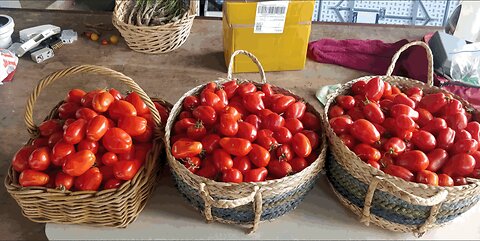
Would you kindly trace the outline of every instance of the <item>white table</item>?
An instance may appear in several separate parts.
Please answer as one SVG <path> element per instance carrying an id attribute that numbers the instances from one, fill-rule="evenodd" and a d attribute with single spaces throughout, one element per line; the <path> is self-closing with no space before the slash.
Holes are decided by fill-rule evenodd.
<path id="1" fill-rule="evenodd" d="M 315 187 L 297 209 L 274 221 L 261 223 L 257 232 L 250 235 L 245 234 L 246 228 L 218 223 L 205 223 L 202 216 L 187 203 L 174 187 L 170 177 L 166 174 L 146 207 L 137 220 L 125 229 L 91 227 L 79 225 L 69 225 L 47 224 L 45 230 L 47 237 L 51 240 L 79 240 L 100 239 L 104 240 L 155 239 L 198 240 L 238 240 L 321 239 L 398 239 L 414 239 L 413 234 L 397 233 L 386 231 L 373 225 L 367 227 L 360 223 L 354 215 L 340 204 L 326 183 L 325 177 L 321 178 Z M 478 218 L 480 214 L 480 204 L 476 206 L 447 226 L 429 232 L 420 239 L 441 239 L 445 240 L 462 239 L 480 239 L 480 223 Z"/>

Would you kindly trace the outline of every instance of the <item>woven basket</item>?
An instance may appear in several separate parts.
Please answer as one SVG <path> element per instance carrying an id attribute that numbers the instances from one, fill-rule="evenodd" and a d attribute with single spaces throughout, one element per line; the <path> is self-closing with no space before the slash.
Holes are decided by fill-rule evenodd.
<path id="1" fill-rule="evenodd" d="M 196 0 L 191 0 L 190 3 L 189 9 L 179 20 L 162 25 L 154 26 L 138 26 L 126 23 L 126 19 L 128 16 L 127 9 L 136 1 L 130 0 L 116 0 L 116 5 L 113 14 L 112 21 L 113 25 L 117 28 L 130 48 L 135 51 L 150 54 L 157 54 L 170 52 L 180 47 L 188 38 L 196 13 Z"/>
<path id="2" fill-rule="evenodd" d="M 193 174 L 171 155 L 170 136 L 173 124 L 181 111 L 182 102 L 186 96 L 198 94 L 205 85 L 200 85 L 184 94 L 174 106 L 167 122 L 165 140 L 167 157 L 177 188 L 191 204 L 195 208 L 203 213 L 207 221 L 215 220 L 220 222 L 245 225 L 250 226 L 252 232 L 256 230 L 260 221 L 271 220 L 281 216 L 297 207 L 304 197 L 313 186 L 323 167 L 326 154 L 326 136 L 321 133 L 321 144 L 319 156 L 312 164 L 302 171 L 296 174 L 279 179 L 253 183 L 230 183 L 218 182 Z M 220 79 L 215 83 L 220 84 L 232 80 L 233 60 L 236 55 L 244 54 L 251 58 L 258 67 L 262 78 L 262 83 L 266 83 L 265 74 L 261 65 L 253 55 L 240 49 L 232 54 L 227 79 Z M 302 99 L 288 90 L 278 87 L 273 87 L 275 92 L 293 96 L 297 99 Z M 315 114 L 320 118 L 320 114 L 307 102 L 307 110 Z M 245 82 L 249 80 L 235 80 L 239 83 Z M 262 84 L 253 82 L 258 88 Z"/>
<path id="3" fill-rule="evenodd" d="M 90 73 L 97 74 L 119 80 L 128 86 L 142 98 L 150 110 L 155 124 L 153 147 L 147 155 L 144 166 L 138 172 L 133 179 L 122 184 L 119 188 L 99 191 L 65 191 L 43 187 L 21 187 L 18 182 L 19 174 L 10 166 L 8 174 L 5 179 L 5 187 L 21 208 L 24 216 L 35 222 L 44 223 L 79 224 L 86 224 L 98 226 L 124 227 L 133 222 L 144 207 L 155 186 L 159 166 L 158 159 L 163 147 L 163 131 L 160 116 L 152 101 L 140 87 L 130 78 L 118 72 L 105 67 L 90 65 L 78 65 L 50 74 L 40 81 L 28 100 L 25 115 L 25 121 L 27 129 L 31 136 L 29 143 L 38 135 L 38 128 L 33 121 L 33 109 L 37 98 L 41 91 L 53 82 L 65 77 L 81 74 Z M 48 115 L 47 119 L 58 117 L 57 109 L 62 103 L 61 101 Z M 164 100 L 157 100 L 162 104 L 169 106 Z"/>
<path id="4" fill-rule="evenodd" d="M 329 124 L 324 127 L 330 143 L 331 156 L 327 158 L 326 170 L 328 179 L 334 191 L 340 202 L 360 217 L 360 221 L 366 225 L 373 223 L 385 229 L 401 232 L 412 232 L 417 236 L 421 236 L 429 229 L 446 224 L 475 205 L 479 201 L 480 183 L 475 179 L 467 179 L 469 185 L 449 187 L 434 186 L 411 182 L 389 175 L 364 163 L 356 154 L 348 149 L 333 131 Z M 386 76 L 378 76 L 384 81 L 403 89 L 415 86 L 421 88 L 426 93 L 449 92 L 433 86 L 432 54 L 428 46 L 422 42 L 412 42 L 402 47 L 394 56 Z M 408 48 L 415 45 L 423 46 L 427 51 L 428 61 L 428 84 L 412 79 L 391 75 L 400 54 Z M 362 80 L 368 80 L 377 76 L 366 76 L 348 82 L 329 97 L 324 112 L 325 123 L 328 123 L 328 111 L 337 96 L 348 93 L 353 83 Z M 457 96 L 453 96 L 462 102 L 467 109 L 472 106 Z"/>

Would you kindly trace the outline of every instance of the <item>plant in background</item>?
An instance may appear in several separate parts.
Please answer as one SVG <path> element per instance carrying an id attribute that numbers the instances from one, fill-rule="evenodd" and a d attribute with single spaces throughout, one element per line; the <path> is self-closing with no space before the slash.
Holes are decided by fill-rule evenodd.
<path id="1" fill-rule="evenodd" d="M 127 23 L 139 26 L 154 26 L 161 25 L 176 21 L 181 18 L 181 16 L 185 14 L 188 9 L 188 4 L 181 0 L 136 0 L 131 3 L 128 13 Z"/>

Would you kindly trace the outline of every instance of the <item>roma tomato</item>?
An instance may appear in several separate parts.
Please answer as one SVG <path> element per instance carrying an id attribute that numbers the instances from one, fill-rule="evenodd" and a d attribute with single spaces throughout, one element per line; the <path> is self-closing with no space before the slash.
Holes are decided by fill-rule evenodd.
<path id="1" fill-rule="evenodd" d="M 224 182 L 241 183 L 243 180 L 243 176 L 242 172 L 234 168 L 229 169 L 225 170 L 222 173 L 222 181 Z"/>
<path id="2" fill-rule="evenodd" d="M 363 113 L 367 120 L 372 121 L 370 122 L 375 123 L 382 124 L 385 119 L 385 117 L 383 113 L 378 104 L 377 104 L 373 102 L 369 102 L 369 103 L 363 106 Z"/>
<path id="3" fill-rule="evenodd" d="M 183 101 L 182 105 L 184 109 L 188 110 L 192 110 L 199 106 L 200 102 L 199 98 L 196 96 L 187 96 Z"/>
<path id="4" fill-rule="evenodd" d="M 244 119 L 244 121 L 249 123 L 253 125 L 255 128 L 256 129 L 258 130 L 261 124 L 261 122 L 260 118 L 256 115 L 253 114 L 248 116 Z"/>
<path id="5" fill-rule="evenodd" d="M 63 130 L 61 131 L 56 132 L 51 135 L 50 136 L 48 139 L 48 145 L 50 148 L 54 148 L 52 147 L 61 140 L 63 140 Z"/>
<path id="6" fill-rule="evenodd" d="M 221 172 L 231 168 L 233 167 L 233 161 L 230 154 L 226 151 L 222 149 L 215 149 L 213 153 L 213 162 L 217 170 Z"/>
<path id="7" fill-rule="evenodd" d="M 342 117 L 336 117 L 330 120 L 329 122 L 334 132 L 338 135 L 340 135 L 349 132 L 350 129 L 351 131 L 351 125 L 352 127 L 353 122 L 352 120 L 346 117 L 340 116 Z"/>
<path id="8" fill-rule="evenodd" d="M 96 116 L 98 115 L 95 111 L 89 108 L 83 107 L 76 111 L 75 116 L 78 119 L 86 119 L 84 120 L 88 121 L 92 119 Z"/>
<path id="9" fill-rule="evenodd" d="M 391 137 L 393 138 L 388 139 L 383 146 L 384 150 L 391 155 L 395 156 L 400 154 L 404 152 L 406 149 L 406 145 L 404 141 L 399 138 L 395 137 Z"/>
<path id="10" fill-rule="evenodd" d="M 219 131 L 222 135 L 227 136 L 233 137 L 234 136 L 238 133 L 239 127 L 237 120 L 236 122 L 234 116 L 230 114 L 224 114 L 220 116 L 220 120 Z"/>
<path id="11" fill-rule="evenodd" d="M 271 136 L 259 135 L 258 136 L 255 142 L 255 143 L 270 151 L 275 150 L 279 145 L 279 144 L 276 139 Z"/>
<path id="12" fill-rule="evenodd" d="M 300 172 L 306 168 L 309 164 L 309 162 L 304 158 L 300 157 L 296 157 L 289 161 L 289 162 L 291 166 L 294 173 L 296 173 Z M 313 154 L 308 157 L 312 156 L 317 157 L 319 156 L 317 155 L 313 155 Z"/>
<path id="13" fill-rule="evenodd" d="M 292 134 L 296 134 L 297 132 L 301 132 L 303 129 L 303 125 L 301 121 L 297 119 L 291 118 L 289 118 L 285 120 L 285 125 L 284 125 Z"/>
<path id="14" fill-rule="evenodd" d="M 62 168 L 63 172 L 69 175 L 76 177 L 81 175 L 91 168 L 94 164 L 96 159 L 95 154 L 89 150 L 84 150 L 69 155 L 65 157 L 66 159 L 64 163 Z"/>
<path id="15" fill-rule="evenodd" d="M 355 137 L 362 142 L 368 144 L 372 144 L 377 141 L 380 140 L 380 134 L 372 123 L 364 119 L 361 119 L 354 122 L 351 125 L 349 129 L 350 134 Z"/>
<path id="16" fill-rule="evenodd" d="M 116 128 L 110 128 L 105 134 L 102 140 L 103 145 L 108 151 L 113 152 L 118 154 L 127 152 L 131 149 L 132 145 L 132 139 L 130 135 L 122 129 L 118 128 L 114 127 Z"/>
<path id="17" fill-rule="evenodd" d="M 238 128 L 237 137 L 245 139 L 251 142 L 255 141 L 255 140 L 257 137 L 257 130 L 255 126 L 247 122 L 242 122 L 238 123 Z"/>
<path id="18" fill-rule="evenodd" d="M 281 116 L 276 113 L 271 113 L 266 117 L 264 121 L 262 121 L 262 126 L 266 129 L 268 129 L 274 131 L 281 127 L 283 127 L 285 124 L 285 119 Z"/>
<path id="19" fill-rule="evenodd" d="M 85 134 L 87 139 L 91 141 L 98 141 L 102 138 L 109 128 L 109 123 L 108 119 L 104 116 L 102 115 L 98 115 L 89 121 L 86 128 Z"/>
<path id="20" fill-rule="evenodd" d="M 133 92 L 132 92 L 126 96 L 125 101 L 130 103 L 134 108 L 134 109 L 138 115 L 146 114 L 150 112 L 147 105 L 146 105 L 142 99 L 137 93 Z M 128 113 L 130 116 L 131 112 L 131 108 L 129 107 L 130 108 L 125 108 L 130 112 Z M 113 119 L 117 119 L 112 116 L 109 116 Z M 117 102 L 119 101 L 115 101 L 114 103 Z"/>
<path id="21" fill-rule="evenodd" d="M 53 119 L 45 121 L 38 126 L 39 131 L 41 136 L 48 137 L 54 133 L 60 131 L 62 131 L 62 126 L 59 120 Z"/>
<path id="22" fill-rule="evenodd" d="M 477 142 L 480 141 L 480 124 L 476 121 L 472 121 L 474 122 L 469 122 L 466 127 L 465 130 L 469 132 L 472 136 L 472 138 L 476 140 Z"/>
<path id="23" fill-rule="evenodd" d="M 250 160 L 255 166 L 260 167 L 266 167 L 268 164 L 270 160 L 270 154 L 268 150 L 261 146 L 253 143 L 251 151 L 249 152 L 248 156 Z"/>
<path id="24" fill-rule="evenodd" d="M 219 135 L 215 134 L 207 134 L 201 141 L 202 147 L 204 151 L 208 154 L 213 152 L 214 149 L 218 149 L 220 145 L 219 144 L 220 139 L 221 139 Z"/>
<path id="25" fill-rule="evenodd" d="M 394 104 L 392 100 L 386 99 L 382 99 L 381 101 L 380 99 L 379 105 L 382 110 L 383 111 L 387 113 L 390 111 L 391 106 L 395 105 Z"/>
<path id="26" fill-rule="evenodd" d="M 263 84 L 261 88 L 262 90 L 262 92 L 264 92 L 266 96 L 266 97 L 270 97 L 274 94 L 275 94 L 273 90 L 271 85 L 267 83 L 268 84 Z"/>
<path id="27" fill-rule="evenodd" d="M 405 91 L 405 92 L 407 96 L 416 95 L 424 96 L 423 95 L 423 90 L 418 87 L 411 87 L 409 88 Z"/>
<path id="28" fill-rule="evenodd" d="M 251 169 L 252 165 L 248 157 L 244 156 L 242 157 L 235 157 L 233 160 L 233 168 L 234 168 L 242 172 L 243 173 L 246 171 Z"/>
<path id="29" fill-rule="evenodd" d="M 102 175 L 100 171 L 97 167 L 92 167 L 87 171 L 83 174 L 79 176 L 75 179 L 75 189 L 79 191 L 94 191 L 98 190 L 102 182 Z"/>
<path id="30" fill-rule="evenodd" d="M 450 157 L 446 164 L 442 167 L 442 172 L 450 176 L 467 176 L 471 174 L 472 173 L 476 163 L 475 159 L 471 155 L 463 153 L 459 153 Z"/>
<path id="31" fill-rule="evenodd" d="M 96 94 L 101 92 L 103 90 L 92 90 L 87 93 L 82 97 L 80 102 L 83 107 L 92 108 L 92 103 L 93 99 Z"/>
<path id="32" fill-rule="evenodd" d="M 347 112 L 348 117 L 349 115 L 353 121 L 359 120 L 360 119 L 364 119 L 366 118 L 363 113 L 361 109 L 359 107 L 355 107 L 351 109 Z"/>
<path id="33" fill-rule="evenodd" d="M 259 167 L 261 168 L 251 169 L 244 172 L 244 179 L 243 177 L 244 182 L 260 182 L 265 181 L 268 174 L 268 170 L 264 167 Z"/>
<path id="34" fill-rule="evenodd" d="M 344 111 L 341 107 L 337 105 L 334 105 L 330 107 L 328 113 L 328 117 L 331 118 L 338 117 L 344 115 Z"/>
<path id="35" fill-rule="evenodd" d="M 183 118 L 185 119 L 181 119 L 176 122 L 175 121 L 174 128 L 175 133 L 179 134 L 180 133 L 185 133 L 188 128 L 195 125 L 196 124 L 196 120 L 192 118 Z"/>
<path id="36" fill-rule="evenodd" d="M 120 180 L 114 178 L 112 179 L 107 179 L 109 180 L 105 181 L 104 186 L 104 190 L 112 189 L 116 189 L 120 187 L 123 183 L 123 182 L 124 181 Z"/>
<path id="37" fill-rule="evenodd" d="M 305 157 L 309 156 L 312 151 L 312 146 L 308 138 L 308 137 L 301 133 L 298 133 L 293 136 L 291 143 L 292 148 L 297 155 L 297 156 L 301 157 Z"/>
<path id="38" fill-rule="evenodd" d="M 186 158 L 181 160 L 181 161 L 186 168 L 191 172 L 194 173 L 200 168 L 201 162 L 200 158 L 198 157 L 188 157 Z"/>
<path id="39" fill-rule="evenodd" d="M 452 148 L 450 151 L 451 154 L 464 153 L 471 154 L 478 150 L 478 146 L 479 146 L 477 141 L 473 139 L 462 139 L 453 144 Z"/>
<path id="40" fill-rule="evenodd" d="M 400 115 L 404 114 L 416 121 L 419 117 L 419 113 L 413 109 L 409 106 L 402 104 L 394 104 L 390 109 L 390 116 L 394 118 L 399 116 Z"/>
<path id="41" fill-rule="evenodd" d="M 365 95 L 369 100 L 378 101 L 379 101 L 382 96 L 384 92 L 384 88 L 385 86 L 383 81 L 378 77 L 373 77 L 375 78 L 370 79 L 365 86 Z"/>
<path id="42" fill-rule="evenodd" d="M 381 166 L 379 162 L 371 160 L 370 160 L 366 163 L 368 164 L 374 168 L 379 169 L 381 168 Z"/>
<path id="43" fill-rule="evenodd" d="M 135 152 L 135 147 L 133 144 L 131 148 L 128 152 L 119 154 L 117 156 L 119 161 L 126 160 L 131 160 L 135 159 L 135 155 L 136 151 Z"/>
<path id="44" fill-rule="evenodd" d="M 20 172 L 24 171 L 24 170 L 28 169 L 28 161 L 31 154 L 36 148 L 32 146 L 24 146 L 18 151 L 16 153 L 12 159 L 12 166 L 15 171 Z"/>
<path id="45" fill-rule="evenodd" d="M 242 101 L 241 99 L 237 100 L 235 99 L 236 97 L 241 98 L 238 96 L 234 96 L 230 102 L 229 101 L 229 106 L 233 107 L 243 116 L 245 116 L 249 114 L 243 105 Z"/>
<path id="46" fill-rule="evenodd" d="M 99 148 L 99 146 L 98 142 L 94 141 L 91 141 L 89 140 L 84 139 L 78 143 L 77 146 L 77 151 L 88 150 L 92 151 L 95 155 L 96 154 Z"/>
<path id="47" fill-rule="evenodd" d="M 50 178 L 49 175 L 43 172 L 27 169 L 20 173 L 19 180 L 19 182 L 22 187 L 37 186 L 42 186 L 46 185 L 49 181 Z"/>
<path id="48" fill-rule="evenodd" d="M 107 91 L 114 97 L 115 100 L 119 100 L 123 99 L 123 97 L 121 93 L 117 90 L 115 88 L 111 88 Z"/>
<path id="49" fill-rule="evenodd" d="M 440 118 L 433 118 L 432 120 L 425 125 L 422 129 L 423 130 L 431 133 L 434 134 L 438 133 L 439 131 L 447 128 L 448 127 L 446 122 L 444 119 Z"/>
<path id="50" fill-rule="evenodd" d="M 118 100 L 113 102 L 110 106 L 108 110 L 109 115 L 112 120 L 117 120 L 121 118 L 121 117 L 130 116 L 135 116 L 137 115 L 137 111 L 133 104 L 123 100 Z M 142 114 L 146 114 L 144 113 L 142 112 Z M 134 93 L 133 91 L 132 94 Z"/>
<path id="51" fill-rule="evenodd" d="M 412 136 L 411 141 L 419 150 L 426 152 L 432 151 L 436 146 L 436 140 L 434 136 L 430 133 L 426 131 L 421 130 L 419 131 L 415 131 Z"/>
<path id="52" fill-rule="evenodd" d="M 354 83 L 353 83 L 351 88 L 352 92 L 356 95 L 361 95 L 365 94 L 364 91 L 365 91 L 366 81 L 360 80 L 362 81 L 358 81 Z"/>
<path id="53" fill-rule="evenodd" d="M 455 132 L 455 138 L 454 142 L 457 142 L 461 140 L 469 139 L 473 139 L 471 135 L 468 131 L 464 130 L 459 131 Z"/>
<path id="54" fill-rule="evenodd" d="M 64 101 L 67 102 L 73 102 L 78 104 L 82 103 L 81 102 L 82 97 L 86 94 L 86 92 L 80 89 L 71 89 L 68 93 Z"/>
<path id="55" fill-rule="evenodd" d="M 226 106 L 228 105 L 228 98 L 226 93 L 225 90 L 221 89 L 219 89 L 215 91 L 215 94 L 219 97 L 225 107 Z"/>
<path id="56" fill-rule="evenodd" d="M 245 139 L 239 138 L 233 138 L 225 137 L 221 139 L 220 139 L 219 143 L 222 148 L 228 153 L 232 155 L 239 156 L 247 156 L 252 149 L 252 145 L 251 142 Z"/>
<path id="57" fill-rule="evenodd" d="M 151 142 L 153 135 L 153 129 L 149 126 L 147 124 L 147 128 L 146 131 L 142 134 L 137 136 L 133 136 L 133 138 L 136 142 L 140 142 L 145 143 Z"/>
<path id="58" fill-rule="evenodd" d="M 429 160 L 429 165 L 427 168 L 427 170 L 434 172 L 436 172 L 441 169 L 448 159 L 448 153 L 443 149 L 434 149 L 434 150 L 428 153 L 427 156 Z"/>
<path id="59" fill-rule="evenodd" d="M 275 152 L 278 159 L 278 160 L 283 161 L 288 161 L 292 160 L 295 155 L 294 151 L 293 150 L 290 145 L 286 144 L 277 148 Z"/>
<path id="60" fill-rule="evenodd" d="M 123 160 L 125 161 L 120 161 L 116 162 L 113 166 L 113 173 L 115 178 L 121 180 L 127 181 L 132 179 L 137 173 L 141 166 L 138 160 Z"/>
<path id="61" fill-rule="evenodd" d="M 413 172 L 424 170 L 428 167 L 429 163 L 429 160 L 426 154 L 421 151 L 417 150 L 412 150 L 414 151 L 409 151 L 402 154 L 397 157 L 395 164 L 403 167 Z"/>
<path id="62" fill-rule="evenodd" d="M 306 104 L 302 101 L 298 101 L 288 107 L 284 114 L 285 116 L 285 118 L 292 118 L 301 119 L 305 113 L 306 109 Z"/>
<path id="63" fill-rule="evenodd" d="M 63 190 L 70 190 L 72 187 L 74 183 L 74 177 L 60 171 L 56 174 L 55 179 L 55 187 L 60 189 Z"/>
<path id="64" fill-rule="evenodd" d="M 243 97 L 243 104 L 246 110 L 252 113 L 256 113 L 261 110 L 265 108 L 265 106 L 262 98 L 264 95 L 264 93 L 259 91 L 251 93 L 249 93 L 245 94 Z"/>
<path id="65" fill-rule="evenodd" d="M 414 109 L 415 109 L 416 105 L 416 103 L 406 95 L 403 93 L 401 93 L 394 96 L 393 103 L 396 104 L 404 104 Z"/>
<path id="66" fill-rule="evenodd" d="M 205 90 L 201 92 L 200 97 L 200 101 L 201 105 L 214 107 L 213 108 L 217 111 L 221 111 L 225 106 L 223 102 L 217 94 L 216 94 L 212 91 L 205 91 Z"/>
<path id="67" fill-rule="evenodd" d="M 193 118 L 193 115 L 191 111 L 183 111 L 179 114 L 179 118 L 177 119 L 181 120 L 187 118 Z"/>
<path id="68" fill-rule="evenodd" d="M 392 87 L 388 82 L 384 82 L 384 90 L 383 97 L 385 97 L 386 98 L 391 96 L 392 94 Z"/>
<path id="69" fill-rule="evenodd" d="M 455 186 L 467 185 L 467 182 L 465 177 L 455 176 L 457 177 L 453 177 L 453 181 Z"/>
<path id="70" fill-rule="evenodd" d="M 416 128 L 415 127 L 416 124 L 414 120 L 407 115 L 403 114 L 401 114 L 395 118 L 395 123 L 397 127 L 403 130 L 413 131 L 412 130 Z"/>
<path id="71" fill-rule="evenodd" d="M 378 162 L 381 167 L 381 169 L 385 168 L 390 165 L 393 165 L 394 163 L 393 157 L 391 155 L 387 154 L 386 154 L 384 155 L 383 155 L 381 159 Z"/>
<path id="72" fill-rule="evenodd" d="M 231 106 L 226 106 L 220 113 L 221 115 L 226 114 L 232 115 L 235 121 L 237 121 L 241 120 L 242 116 L 242 115 L 235 107 Z"/>
<path id="73" fill-rule="evenodd" d="M 388 174 L 394 176 L 398 177 L 407 181 L 413 181 L 414 179 L 414 174 L 407 169 L 401 166 L 393 165 L 388 165 L 383 171 Z"/>
<path id="74" fill-rule="evenodd" d="M 161 123 L 166 123 L 167 120 L 169 115 L 169 111 L 168 108 L 161 104 L 157 102 L 154 102 L 155 109 L 159 112 L 160 118 Z M 149 114 L 151 115 L 150 111 L 149 113 L 145 114 L 142 115 L 145 115 Z M 153 126 L 152 123 L 151 126 Z"/>
<path id="75" fill-rule="evenodd" d="M 30 169 L 37 171 L 43 171 L 47 169 L 50 165 L 51 161 L 50 155 L 50 151 L 48 147 L 42 147 L 35 149 L 30 155 L 28 159 L 28 165 Z"/>
<path id="76" fill-rule="evenodd" d="M 113 165 L 111 166 L 100 166 L 99 169 L 102 175 L 103 180 L 107 180 L 115 178 L 113 171 Z"/>
<path id="77" fill-rule="evenodd" d="M 319 118 L 315 114 L 308 112 L 306 112 L 301 120 L 305 128 L 306 129 L 310 130 L 317 131 L 321 129 L 321 122 Z"/>
<path id="78" fill-rule="evenodd" d="M 268 169 L 269 173 L 270 174 L 275 178 L 282 178 L 288 175 L 293 172 L 292 167 L 289 162 L 285 161 L 273 160 L 271 160 L 268 165 Z"/>
<path id="79" fill-rule="evenodd" d="M 444 113 L 446 116 L 453 115 L 457 113 L 465 113 L 465 109 L 464 109 L 462 104 L 459 100 L 453 99 L 452 99 L 448 101 L 448 102 L 444 107 Z"/>
<path id="80" fill-rule="evenodd" d="M 173 145 L 171 150 L 174 157 L 179 159 L 188 157 L 192 157 L 197 155 L 201 153 L 202 149 L 202 143 L 200 142 L 185 140 L 177 140 Z"/>
<path id="81" fill-rule="evenodd" d="M 436 93 L 432 94 L 428 94 L 423 97 L 418 106 L 427 110 L 431 113 L 434 114 L 443 108 L 447 103 L 447 98 L 444 93 Z"/>
<path id="82" fill-rule="evenodd" d="M 356 139 L 352 136 L 348 134 L 343 134 L 339 136 L 339 137 L 346 146 L 351 150 L 353 150 L 354 146 L 358 145 L 357 144 Z"/>
<path id="83" fill-rule="evenodd" d="M 187 128 L 187 136 L 192 139 L 195 140 L 200 140 L 204 138 L 206 136 L 207 132 L 206 128 L 203 125 L 201 121 L 197 121 L 194 125 Z"/>
<path id="84" fill-rule="evenodd" d="M 349 110 L 353 108 L 355 105 L 355 100 L 352 96 L 348 95 L 340 95 L 336 97 L 336 103 L 345 110 Z"/>
<path id="85" fill-rule="evenodd" d="M 223 84 L 223 88 L 225 91 L 227 95 L 228 99 L 232 98 L 235 94 L 238 87 L 238 85 L 234 79 Z"/>
<path id="86" fill-rule="evenodd" d="M 62 166 L 65 161 L 65 157 L 73 153 L 75 153 L 75 148 L 73 144 L 69 144 L 63 140 L 61 141 L 60 141 L 52 148 L 51 161 L 55 166 Z"/>
<path id="87" fill-rule="evenodd" d="M 48 147 L 49 145 L 48 140 L 50 139 L 45 137 L 39 137 L 41 138 L 37 138 L 33 140 L 31 145 L 35 147 L 35 148 L 44 147 Z"/>
<path id="88" fill-rule="evenodd" d="M 76 111 L 82 106 L 74 102 L 66 102 L 59 106 L 58 110 L 59 116 L 61 119 L 65 119 L 74 118 L 75 116 Z"/>
<path id="89" fill-rule="evenodd" d="M 294 104 L 296 100 L 295 99 L 294 97 L 285 95 L 281 95 L 280 97 L 272 101 L 271 110 L 276 113 L 280 114 L 285 112 L 289 107 L 290 105 Z"/>
<path id="90" fill-rule="evenodd" d="M 292 137 L 293 137 L 291 133 L 288 129 L 284 127 L 281 127 L 274 131 L 273 137 L 281 144 L 285 144 L 289 143 L 292 139 Z"/>
<path id="91" fill-rule="evenodd" d="M 316 150 L 320 143 L 320 138 L 317 133 L 316 133 L 313 131 L 305 130 L 301 132 L 303 134 L 308 138 L 312 147 L 312 150 Z"/>
<path id="92" fill-rule="evenodd" d="M 113 166 L 117 161 L 118 163 L 118 157 L 115 153 L 111 152 L 107 152 L 103 154 L 101 159 L 103 164 L 107 166 Z"/>
<path id="93" fill-rule="evenodd" d="M 248 93 L 252 93 L 256 91 L 257 89 L 254 84 L 253 84 L 249 82 L 245 82 L 245 83 L 240 84 L 236 90 L 237 94 L 241 97 L 243 97 Z"/>
<path id="94" fill-rule="evenodd" d="M 417 123 L 418 123 L 420 127 L 422 127 L 426 125 L 433 119 L 433 115 L 427 110 L 422 108 L 416 108 L 418 109 L 414 109 L 419 113 L 419 119 L 418 117 Z"/>
<path id="95" fill-rule="evenodd" d="M 92 108 L 97 112 L 102 113 L 107 111 L 109 107 L 115 100 L 114 96 L 112 96 L 109 92 L 103 91 L 101 92 L 96 94 L 93 99 L 92 102 Z"/>
<path id="96" fill-rule="evenodd" d="M 438 185 L 441 186 L 454 186 L 454 180 L 449 176 L 445 174 L 440 174 L 436 175 L 438 176 Z"/>
<path id="97" fill-rule="evenodd" d="M 437 134 L 436 139 L 437 143 L 437 147 L 442 149 L 447 150 L 453 145 L 455 139 L 456 133 L 453 129 L 449 128 L 445 128 L 447 129 L 440 130 Z"/>
<path id="98" fill-rule="evenodd" d="M 376 161 L 380 160 L 381 156 L 381 155 L 380 151 L 376 149 L 371 146 L 366 144 L 361 143 L 354 147 L 354 151 L 356 155 L 357 154 L 358 157 L 365 162 L 367 162 L 371 160 Z"/>
<path id="99" fill-rule="evenodd" d="M 206 125 L 213 125 L 217 121 L 217 117 L 216 112 L 212 107 L 208 106 L 199 106 L 195 108 L 192 113 L 193 113 L 194 117 L 201 121 Z"/>
<path id="100" fill-rule="evenodd" d="M 422 171 L 417 172 L 416 177 L 416 182 L 419 183 L 423 183 L 429 185 L 438 186 L 439 182 L 439 178 L 438 178 L 437 174 L 431 171 L 426 170 L 422 170 Z"/>

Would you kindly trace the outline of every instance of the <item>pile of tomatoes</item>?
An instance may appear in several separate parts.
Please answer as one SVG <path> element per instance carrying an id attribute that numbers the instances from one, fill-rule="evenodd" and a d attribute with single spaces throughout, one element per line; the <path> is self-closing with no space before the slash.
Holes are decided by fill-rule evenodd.
<path id="1" fill-rule="evenodd" d="M 14 170 L 20 173 L 18 181 L 22 187 L 35 186 L 41 186 L 65 190 L 88 191 L 117 188 L 124 182 L 133 178 L 144 163 L 147 153 L 152 147 L 152 136 L 154 124 L 150 111 L 139 95 L 133 92 L 124 97 L 114 88 L 107 90 L 95 90 L 87 93 L 80 89 L 72 89 L 58 109 L 58 116 L 39 124 L 39 137 L 33 140 L 31 144 L 23 147 L 16 153 L 12 160 L 12 166 Z M 159 104 L 154 103 L 164 121 L 168 116 L 168 109 Z"/>
<path id="2" fill-rule="evenodd" d="M 358 157 L 373 167 L 381 170 L 388 174 L 410 181 L 438 186 L 467 185 L 466 177 L 480 178 L 480 153 L 477 149 L 480 141 L 480 124 L 472 119 L 472 114 L 464 108 L 461 102 L 450 95 L 442 93 L 424 94 L 422 89 L 415 87 L 407 88 L 403 91 L 376 77 L 367 82 L 363 81 L 355 82 L 351 88 L 352 95 L 341 95 L 336 97 L 336 104 L 331 106 L 328 113 L 331 127 L 349 149 L 356 153 Z"/>
<path id="3" fill-rule="evenodd" d="M 181 162 L 189 170 L 197 175 L 217 181 L 238 183 L 243 182 L 259 182 L 267 180 L 281 178 L 302 171 L 318 157 L 319 137 L 317 133 L 321 127 L 320 118 L 306 110 L 306 105 L 302 100 L 297 101 L 294 97 L 274 92 L 270 84 L 263 84 L 260 89 L 250 82 L 238 83 L 234 81 L 230 81 L 218 86 L 215 82 L 208 83 L 197 96 L 187 96 L 182 103 L 182 110 L 173 126 L 171 142 L 173 156 Z"/>

